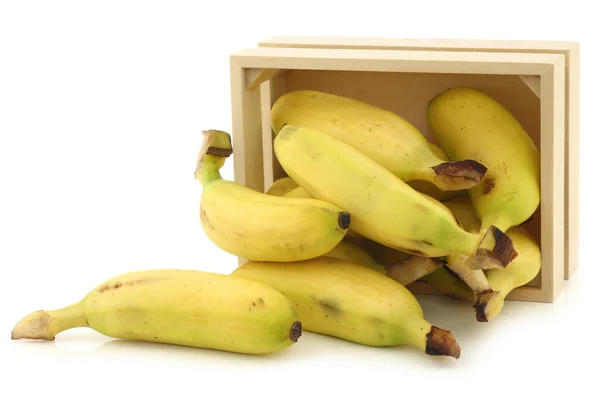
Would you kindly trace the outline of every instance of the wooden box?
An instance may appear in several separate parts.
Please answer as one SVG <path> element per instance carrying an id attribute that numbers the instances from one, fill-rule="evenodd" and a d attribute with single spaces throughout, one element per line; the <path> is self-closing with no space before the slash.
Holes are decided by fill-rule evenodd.
<path id="1" fill-rule="evenodd" d="M 313 89 L 355 98 L 397 113 L 415 125 L 430 141 L 435 142 L 426 121 L 426 104 L 433 96 L 446 88 L 460 85 L 473 87 L 489 94 L 509 109 L 521 123 L 539 148 L 541 156 L 541 204 L 528 228 L 540 243 L 542 255 L 542 268 L 539 276 L 526 286 L 514 290 L 507 299 L 551 302 L 559 295 L 565 280 L 573 273 L 577 264 L 578 229 L 579 75 L 579 47 L 577 43 L 559 42 L 425 40 L 280 37 L 261 42 L 257 48 L 244 49 L 230 56 L 235 181 L 256 190 L 265 191 L 275 179 L 285 176 L 273 153 L 273 137 L 269 114 L 271 106 L 280 95 L 293 90 Z M 435 293 L 434 289 L 420 282 L 408 286 L 414 293 Z"/>

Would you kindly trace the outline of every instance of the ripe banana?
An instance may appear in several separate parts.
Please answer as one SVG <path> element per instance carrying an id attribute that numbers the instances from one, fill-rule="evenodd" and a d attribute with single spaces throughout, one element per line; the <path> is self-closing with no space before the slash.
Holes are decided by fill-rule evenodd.
<path id="1" fill-rule="evenodd" d="M 351 229 L 364 236 L 382 244 L 411 254 L 438 257 L 455 252 L 470 255 L 486 250 L 487 258 L 481 262 L 506 264 L 515 255 L 510 242 L 503 233 L 492 227 L 484 239 L 485 248 L 479 248 L 479 237 L 460 228 L 452 214 L 437 202 L 413 189 L 382 166 L 353 147 L 334 137 L 309 128 L 286 125 L 275 138 L 274 149 L 279 162 L 290 177 L 313 196 L 347 210 L 352 216 Z M 496 242 L 504 248 L 499 249 Z"/>
<path id="2" fill-rule="evenodd" d="M 289 300 L 278 291 L 261 283 L 231 276 L 199 271 L 166 269 L 134 272 L 115 277 L 99 285 L 79 302 L 66 308 L 53 311 L 37 311 L 27 316 L 17 324 L 12 333 L 12 339 L 32 339 L 53 340 L 58 333 L 74 327 L 89 327 L 110 337 L 132 340 L 165 343 L 251 354 L 266 354 L 283 350 L 297 341 L 303 331 L 296 312 Z"/>
<path id="3" fill-rule="evenodd" d="M 532 216 L 540 202 L 540 153 L 530 137 L 513 115 L 504 107 L 486 94 L 472 88 L 453 88 L 439 94 L 431 100 L 428 106 L 428 120 L 432 128 L 435 138 L 451 159 L 456 160 L 471 158 L 485 165 L 488 169 L 484 181 L 470 189 L 469 193 L 478 216 L 481 221 L 481 236 L 493 225 L 504 232 L 511 227 L 519 225 Z"/>
<path id="4" fill-rule="evenodd" d="M 195 177 L 201 182 L 203 190 L 200 207 L 201 225 L 207 236 L 220 248 L 234 255 L 253 260 L 280 261 L 295 261 L 312 258 L 323 255 L 335 247 L 344 238 L 350 223 L 350 215 L 334 205 L 315 199 L 293 199 L 269 195 L 252 190 L 240 184 L 222 179 L 219 171 L 226 159 L 232 152 L 230 137 L 226 132 L 212 130 L 204 132 L 204 142 L 198 157 L 198 162 Z"/>
<path id="5" fill-rule="evenodd" d="M 290 299 L 295 306 L 305 330 L 341 338 L 350 341 L 371 346 L 413 345 L 424 350 L 426 354 L 451 356 L 456 358 L 460 357 L 460 348 L 451 333 L 431 325 L 424 318 L 422 310 L 416 298 L 405 288 L 396 282 L 369 268 L 350 262 L 329 257 L 320 257 L 311 260 L 289 263 L 259 262 L 248 262 L 234 271 L 232 275 L 264 283 L 280 291 Z"/>
<path id="6" fill-rule="evenodd" d="M 283 196 L 290 191 L 294 189 L 299 186 L 289 177 L 285 177 L 277 180 L 273 183 L 266 193 L 267 194 L 278 196 Z"/>
<path id="7" fill-rule="evenodd" d="M 541 268 L 541 256 L 540 249 L 534 238 L 521 226 L 516 226 L 508 229 L 507 234 L 514 244 L 519 256 L 508 264 L 505 269 L 492 269 L 485 271 L 487 281 L 492 290 L 498 293 L 495 300 L 491 300 L 484 295 L 479 296 L 474 306 L 477 314 L 478 320 L 489 321 L 497 316 L 502 310 L 506 296 L 513 290 L 530 282 L 536 277 Z M 464 298 L 469 292 L 464 283 L 457 281 L 457 277 L 441 268 L 423 279 L 442 293 L 452 293 L 457 296 Z M 467 228 L 476 230 L 480 229 L 480 223 L 473 207 L 466 202 L 460 207 L 449 205 L 462 225 Z"/>
<path id="8" fill-rule="evenodd" d="M 356 148 L 385 167 L 403 181 L 422 180 L 433 182 L 440 190 L 457 190 L 469 188 L 478 183 L 484 175 L 486 170 L 485 166 L 471 160 L 456 162 L 445 162 L 432 151 L 423 135 L 410 123 L 396 114 L 378 107 L 352 99 L 327 93 L 309 90 L 300 90 L 287 93 L 277 99 L 271 110 L 271 126 L 276 135 L 285 124 L 307 127 L 333 136 Z"/>
<path id="9" fill-rule="evenodd" d="M 332 250 L 326 254 L 326 256 L 348 261 L 365 266 L 381 273 L 385 274 L 386 270 L 386 267 L 377 262 L 367 251 L 357 245 L 346 239 L 344 239 Z"/>

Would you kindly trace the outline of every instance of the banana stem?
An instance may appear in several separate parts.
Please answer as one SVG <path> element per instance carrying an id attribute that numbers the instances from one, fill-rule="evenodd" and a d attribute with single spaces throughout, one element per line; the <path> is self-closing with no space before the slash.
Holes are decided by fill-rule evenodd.
<path id="1" fill-rule="evenodd" d="M 89 327 L 88 323 L 86 319 L 82 302 L 80 302 L 68 307 L 51 311 L 37 311 L 30 314 L 21 320 L 14 328 L 11 335 L 11 339 L 15 340 L 20 339 L 47 340 L 53 340 L 58 333 L 76 327 Z"/>
<path id="2" fill-rule="evenodd" d="M 202 160 L 199 164 L 195 173 L 196 179 L 200 180 L 202 187 L 209 183 L 218 180 L 223 180 L 219 170 L 222 166 L 222 159 L 221 158 L 209 155 L 205 155 Z"/>

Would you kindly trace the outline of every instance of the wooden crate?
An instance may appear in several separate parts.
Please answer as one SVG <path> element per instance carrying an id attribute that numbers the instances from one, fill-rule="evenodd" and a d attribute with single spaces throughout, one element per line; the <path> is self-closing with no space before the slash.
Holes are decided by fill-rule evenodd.
<path id="1" fill-rule="evenodd" d="M 475 52 L 492 52 L 565 54 L 565 251 L 565 280 L 570 278 L 578 266 L 579 242 L 579 105 L 579 43 L 562 41 L 530 41 L 433 39 L 357 38 L 325 37 L 274 37 L 258 43 L 262 47 L 353 49 L 419 50 Z M 539 97 L 540 80 L 538 76 L 521 77 Z"/>
<path id="2" fill-rule="evenodd" d="M 528 285 L 513 291 L 507 299 L 552 302 L 562 289 L 566 270 L 565 253 L 565 214 L 577 217 L 577 178 L 569 182 L 571 192 L 565 199 L 565 170 L 571 177 L 576 169 L 572 165 L 577 146 L 565 146 L 566 114 L 571 113 L 571 120 L 568 126 L 571 138 L 577 135 L 576 101 L 577 89 L 571 73 L 570 109 L 565 107 L 567 53 L 544 51 L 507 51 L 508 46 L 484 46 L 481 41 L 474 42 L 472 47 L 463 44 L 460 50 L 443 41 L 428 42 L 430 49 L 403 49 L 391 46 L 394 41 L 359 41 L 352 47 L 352 40 L 317 38 L 281 38 L 262 42 L 259 47 L 240 50 L 231 56 L 232 126 L 235 181 L 257 190 L 265 191 L 274 180 L 285 175 L 273 154 L 273 135 L 270 125 L 269 112 L 272 104 L 282 93 L 302 89 L 319 90 L 355 98 L 396 112 L 415 125 L 430 141 L 435 142 L 426 121 L 426 104 L 434 95 L 449 87 L 460 85 L 470 86 L 486 92 L 506 106 L 524 126 L 540 150 L 541 158 L 541 205 L 528 227 L 541 245 L 542 269 L 538 277 Z M 414 293 L 435 293 L 434 289 L 423 283 L 409 285 Z M 571 250 L 577 245 L 577 234 L 569 235 Z M 536 48 L 544 48 L 541 42 Z"/>

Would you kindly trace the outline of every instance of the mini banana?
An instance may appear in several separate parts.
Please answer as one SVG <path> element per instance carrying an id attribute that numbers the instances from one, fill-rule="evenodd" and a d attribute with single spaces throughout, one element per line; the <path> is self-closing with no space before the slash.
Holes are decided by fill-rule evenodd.
<path id="1" fill-rule="evenodd" d="M 432 151 L 423 135 L 411 124 L 403 118 L 387 110 L 353 99 L 322 92 L 307 90 L 300 90 L 287 93 L 277 99 L 271 110 L 271 126 L 276 135 L 285 124 L 307 127 L 333 136 L 356 148 L 385 167 L 403 181 L 422 180 L 432 182 L 441 190 L 457 190 L 469 188 L 477 184 L 485 174 L 486 170 L 485 166 L 471 160 L 465 160 L 457 162 L 445 162 Z"/>
<path id="2" fill-rule="evenodd" d="M 406 288 L 389 278 L 367 267 L 350 262 L 329 257 L 320 257 L 315 259 L 291 263 L 257 262 L 248 262 L 234 271 L 232 275 L 266 284 L 280 291 L 293 302 L 299 315 L 305 330 L 323 334 L 370 346 L 385 346 L 412 345 L 424 350 L 426 354 L 449 356 L 459 358 L 460 348 L 450 332 L 433 326 L 424 319 L 423 312 L 417 300 Z"/>
<path id="3" fill-rule="evenodd" d="M 346 210 L 352 215 L 351 229 L 368 238 L 389 247 L 413 254 L 434 257 L 444 256 L 454 252 L 469 255 L 479 255 L 483 249 L 488 257 L 478 262 L 506 264 L 516 255 L 510 242 L 503 233 L 492 227 L 484 238 L 485 247 L 480 247 L 479 235 L 462 230 L 450 212 L 433 199 L 416 191 L 379 164 L 355 148 L 336 138 L 310 128 L 286 125 L 275 138 L 274 149 L 279 162 L 290 177 L 314 197 L 328 202 Z M 497 243 L 503 247 L 498 248 Z"/>
<path id="4" fill-rule="evenodd" d="M 12 333 L 12 339 L 54 340 L 55 336 L 65 330 L 77 327 L 88 327 L 107 336 L 122 339 L 164 343 L 250 354 L 267 354 L 283 350 L 297 341 L 303 330 L 294 307 L 286 297 L 276 290 L 261 283 L 227 275 L 199 271 L 170 269 L 162 270 L 136 271 L 112 278 L 98 286 L 77 303 L 62 309 L 51 311 L 37 311 L 27 316 L 16 325 Z"/>
<path id="5" fill-rule="evenodd" d="M 513 260 L 503 269 L 491 269 L 484 272 L 491 291 L 485 292 L 477 296 L 474 306 L 478 321 L 490 321 L 500 313 L 504 305 L 505 298 L 511 291 L 532 281 L 537 275 L 541 268 L 541 254 L 539 246 L 533 237 L 521 226 L 515 226 L 507 230 L 507 235 L 512 241 L 519 254 L 517 258 Z M 463 298 L 472 298 L 472 293 L 464 282 L 460 281 L 459 277 L 450 271 L 441 268 L 422 279 L 427 282 L 443 293 L 450 294 Z M 458 219 L 465 227 L 478 230 L 481 226 L 474 209 L 469 203 L 462 203 L 462 206 L 450 206 Z"/>
<path id="6" fill-rule="evenodd" d="M 511 227 L 519 225 L 532 216 L 540 202 L 540 153 L 530 137 L 513 115 L 503 106 L 489 96 L 478 90 L 460 87 L 451 89 L 439 94 L 429 102 L 427 116 L 436 140 L 452 160 L 460 160 L 468 157 L 487 166 L 486 176 L 480 184 L 470 188 L 469 193 L 478 216 L 481 221 L 481 236 L 493 225 L 504 232 Z M 476 269 L 478 265 L 470 265 Z"/>
<path id="7" fill-rule="evenodd" d="M 202 184 L 202 195 L 200 205 L 201 225 L 207 236 L 220 248 L 236 256 L 253 260 L 280 261 L 296 261 L 321 256 L 335 247 L 347 233 L 350 222 L 350 215 L 338 207 L 321 200 L 313 199 L 294 199 L 270 195 L 255 191 L 237 183 L 222 179 L 219 171 L 232 151 L 230 137 L 226 132 L 212 130 L 203 132 L 204 140 L 199 156 L 195 176 Z"/>
<path id="8" fill-rule="evenodd" d="M 290 178 L 286 176 L 275 181 L 269 188 L 266 193 L 267 194 L 278 196 L 282 196 L 299 186 Z"/>

